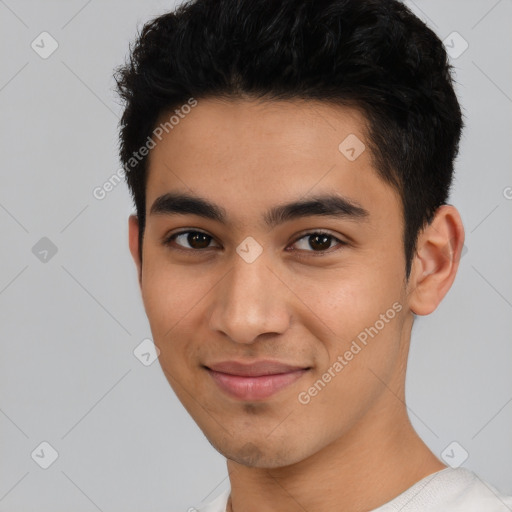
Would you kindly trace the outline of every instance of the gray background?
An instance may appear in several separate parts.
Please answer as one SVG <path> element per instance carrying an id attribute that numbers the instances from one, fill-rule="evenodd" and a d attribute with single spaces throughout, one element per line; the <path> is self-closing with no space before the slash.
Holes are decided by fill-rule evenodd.
<path id="1" fill-rule="evenodd" d="M 130 41 L 145 21 L 172 8 L 173 1 L 58 1 L 0 0 L 0 107 L 1 111 L 0 262 L 0 511 L 176 511 L 199 505 L 227 487 L 225 460 L 216 453 L 175 398 L 157 362 L 146 367 L 132 352 L 146 338 L 151 338 L 127 244 L 127 218 L 133 207 L 123 182 L 98 201 L 91 193 L 118 170 L 117 124 L 121 109 L 114 92 L 113 68 L 123 62 Z M 453 61 L 466 123 L 451 202 L 459 208 L 466 228 L 466 248 L 456 282 L 439 309 L 432 316 L 419 318 L 414 328 L 407 384 L 409 412 L 415 428 L 438 457 L 455 440 L 455 458 L 469 455 L 463 464 L 503 491 L 512 494 L 512 274 L 510 267 L 512 248 L 512 157 L 512 62 L 510 58 L 512 1 L 414 1 L 407 4 L 459 53 L 465 47 L 455 30 L 470 46 Z M 31 48 L 32 40 L 49 50 L 51 41 L 40 42 L 44 30 L 58 42 L 58 49 L 45 60 Z M 38 465 L 51 454 L 40 442 L 47 441 L 59 454 L 47 470 Z M 46 236 L 58 250 L 53 256 L 47 241 L 38 242 Z"/>

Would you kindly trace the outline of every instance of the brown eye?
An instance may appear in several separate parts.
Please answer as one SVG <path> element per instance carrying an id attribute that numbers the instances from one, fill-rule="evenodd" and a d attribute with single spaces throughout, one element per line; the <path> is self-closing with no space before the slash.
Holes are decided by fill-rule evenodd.
<path id="1" fill-rule="evenodd" d="M 340 245 L 346 245 L 346 242 L 340 240 L 329 233 L 319 231 L 307 233 L 297 240 L 293 245 L 302 244 L 302 247 L 299 247 L 299 250 L 309 252 L 313 252 L 320 253 L 325 252 L 332 247 L 332 243 L 336 242 Z"/>
<path id="2" fill-rule="evenodd" d="M 164 242 L 165 245 L 172 245 L 171 242 L 174 242 L 180 249 L 187 250 L 203 250 L 208 248 L 210 243 L 214 239 L 205 233 L 198 231 L 181 231 L 183 232 L 176 233 L 168 237 Z"/>

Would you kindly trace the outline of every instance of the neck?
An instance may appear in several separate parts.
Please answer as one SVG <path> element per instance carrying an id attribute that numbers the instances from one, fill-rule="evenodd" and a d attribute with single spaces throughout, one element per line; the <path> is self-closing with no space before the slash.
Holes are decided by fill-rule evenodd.
<path id="1" fill-rule="evenodd" d="M 231 493 L 227 511 L 240 512 L 302 512 L 307 509 L 322 512 L 341 510 L 348 512 L 360 512 L 372 510 L 391 500 L 423 478 L 447 467 L 439 461 L 414 431 L 402 402 L 393 397 L 397 405 L 393 415 L 386 414 L 379 408 L 362 420 L 348 433 L 308 458 L 289 466 L 269 469 L 244 466 L 231 460 L 227 462 L 231 485 Z M 388 402 L 386 411 L 390 412 Z"/>

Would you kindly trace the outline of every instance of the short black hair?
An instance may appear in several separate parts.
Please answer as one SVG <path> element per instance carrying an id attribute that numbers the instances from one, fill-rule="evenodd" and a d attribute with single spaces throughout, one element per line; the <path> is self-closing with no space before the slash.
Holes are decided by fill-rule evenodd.
<path id="1" fill-rule="evenodd" d="M 147 180 L 147 158 L 139 158 L 134 166 L 133 155 L 147 143 L 161 115 L 189 102 L 203 98 L 283 100 L 300 99 L 318 100 L 357 108 L 364 114 L 368 124 L 368 144 L 374 165 L 380 177 L 395 188 L 401 197 L 405 227 L 403 235 L 407 279 L 410 272 L 419 232 L 431 221 L 438 207 L 446 203 L 452 182 L 453 166 L 457 154 L 463 122 L 460 108 L 453 86 L 452 69 L 442 42 L 430 28 L 398 0 L 192 0 L 181 4 L 175 10 L 148 21 L 139 32 L 126 63 L 114 72 L 118 94 L 126 105 L 120 123 L 120 156 L 135 205 L 140 227 L 139 238 L 141 259 L 145 217 L 145 192 Z"/>

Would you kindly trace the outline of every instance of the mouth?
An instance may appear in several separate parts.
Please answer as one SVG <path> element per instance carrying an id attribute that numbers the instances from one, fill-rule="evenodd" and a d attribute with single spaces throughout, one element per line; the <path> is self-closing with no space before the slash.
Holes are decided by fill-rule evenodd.
<path id="1" fill-rule="evenodd" d="M 241 400 L 265 400 L 299 379 L 312 368 L 285 364 L 273 361 L 264 360 L 249 364 L 245 364 L 234 361 L 226 361 L 204 367 L 221 391 L 233 398 Z"/>

